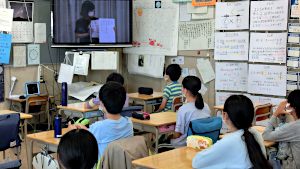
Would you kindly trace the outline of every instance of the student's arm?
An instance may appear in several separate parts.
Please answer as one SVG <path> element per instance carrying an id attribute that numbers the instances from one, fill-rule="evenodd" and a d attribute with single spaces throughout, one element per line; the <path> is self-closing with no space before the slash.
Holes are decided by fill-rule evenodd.
<path id="1" fill-rule="evenodd" d="M 75 37 L 78 38 L 82 38 L 87 37 L 91 34 L 89 32 L 87 33 L 75 33 Z"/>
<path id="2" fill-rule="evenodd" d="M 167 100 L 166 98 L 163 98 L 162 102 L 159 108 L 156 112 L 159 112 L 164 110 L 166 106 Z"/>
<path id="3" fill-rule="evenodd" d="M 182 111 L 184 110 L 180 108 L 177 113 L 176 124 L 175 128 L 175 132 L 172 136 L 173 139 L 177 139 L 178 138 L 183 134 L 184 134 L 186 130 L 185 127 L 185 118 L 184 114 L 186 114 Z"/>
<path id="4" fill-rule="evenodd" d="M 68 126 L 68 130 L 70 131 L 78 128 L 77 127 L 77 126 L 73 124 L 71 124 L 71 121 L 69 121 Z"/>
<path id="5" fill-rule="evenodd" d="M 88 130 L 88 128 L 84 125 L 80 123 L 79 123 L 75 126 L 79 129 L 83 129 Z"/>
<path id="6" fill-rule="evenodd" d="M 87 108 L 92 108 L 98 106 L 96 105 L 100 105 L 100 100 L 97 96 L 97 98 L 94 98 L 84 104 L 84 107 Z"/>

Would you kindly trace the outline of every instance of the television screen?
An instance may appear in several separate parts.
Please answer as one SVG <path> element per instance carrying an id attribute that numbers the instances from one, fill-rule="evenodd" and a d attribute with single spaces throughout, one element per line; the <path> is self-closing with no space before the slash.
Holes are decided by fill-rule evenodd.
<path id="1" fill-rule="evenodd" d="M 132 16 L 132 0 L 53 0 L 53 46 L 60 45 L 71 45 L 80 46 L 84 45 L 97 46 L 105 46 L 114 45 L 119 46 L 132 44 L 131 20 Z"/>

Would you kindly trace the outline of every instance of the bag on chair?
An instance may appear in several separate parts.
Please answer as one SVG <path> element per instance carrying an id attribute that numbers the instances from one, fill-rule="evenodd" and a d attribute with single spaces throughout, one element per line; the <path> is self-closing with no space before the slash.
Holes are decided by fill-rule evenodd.
<path id="1" fill-rule="evenodd" d="M 0 131 L 1 135 L 0 140 L 0 151 L 3 151 L 9 148 L 11 148 L 20 146 L 20 141 L 21 143 L 18 133 L 19 133 L 20 115 L 19 113 L 10 113 L 12 114 L 8 114 L 0 115 Z"/>

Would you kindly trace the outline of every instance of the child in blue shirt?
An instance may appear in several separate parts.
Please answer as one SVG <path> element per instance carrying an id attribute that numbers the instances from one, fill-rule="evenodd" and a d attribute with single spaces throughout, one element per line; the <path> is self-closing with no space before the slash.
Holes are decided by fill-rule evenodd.
<path id="1" fill-rule="evenodd" d="M 266 159 L 266 151 L 263 142 L 262 138 L 259 133 L 255 130 L 250 128 L 253 120 L 254 114 L 254 108 L 253 104 L 251 100 L 245 96 L 241 95 L 231 95 L 226 101 L 224 107 L 223 119 L 231 127 L 232 133 L 226 136 L 214 144 L 208 149 L 202 151 L 197 154 L 194 158 L 192 164 L 192 168 L 219 168 L 217 169 L 227 168 L 234 169 L 232 168 L 241 169 L 239 168 L 247 169 L 251 168 L 256 169 L 271 169 L 272 167 Z"/>
<path id="2" fill-rule="evenodd" d="M 156 112 L 160 112 L 162 111 L 166 112 L 167 111 L 171 111 L 172 105 L 172 103 L 174 96 L 181 95 L 181 84 L 177 82 L 181 75 L 181 67 L 177 64 L 172 64 L 167 67 L 164 79 L 170 84 L 166 86 L 164 90 L 162 103 L 161 104 L 159 108 Z"/>
<path id="3" fill-rule="evenodd" d="M 101 109 L 106 114 L 107 118 L 106 120 L 96 122 L 90 126 L 89 130 L 82 124 L 73 125 L 69 123 L 69 129 L 74 129 L 78 128 L 81 129 L 85 129 L 91 132 L 95 137 L 97 141 L 99 150 L 99 159 L 104 151 L 107 145 L 111 142 L 116 140 L 133 136 L 133 125 L 131 120 L 127 117 L 123 117 L 119 114 L 121 112 L 126 99 L 126 92 L 124 87 L 120 84 L 116 82 L 108 82 L 101 88 L 99 93 L 100 99 L 100 105 L 99 109 Z"/>

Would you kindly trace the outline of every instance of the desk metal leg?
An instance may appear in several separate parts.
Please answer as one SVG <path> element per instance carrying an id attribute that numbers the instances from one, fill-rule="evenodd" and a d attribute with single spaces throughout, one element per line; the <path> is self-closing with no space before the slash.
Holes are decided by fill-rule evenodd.
<path id="1" fill-rule="evenodd" d="M 33 144 L 34 140 L 32 139 L 31 138 L 30 147 L 30 153 L 29 157 L 30 157 L 28 165 L 29 165 L 29 169 L 32 169 L 33 168 L 31 163 L 33 159 Z"/>
<path id="2" fill-rule="evenodd" d="M 155 140 L 156 144 L 155 145 L 155 153 L 158 154 L 158 146 L 159 142 L 158 144 L 159 139 L 157 138 L 159 138 L 159 134 L 158 127 L 155 127 L 155 134 L 156 132 Z"/>
<path id="3" fill-rule="evenodd" d="M 28 144 L 27 139 L 27 123 L 25 119 L 24 121 L 24 125 L 23 123 L 24 127 L 22 127 L 22 131 L 24 128 L 24 131 L 25 135 L 24 133 L 25 144 L 26 154 L 28 166 L 30 163 L 30 162 L 28 158 L 29 156 L 28 155 L 28 151 L 27 142 Z"/>

